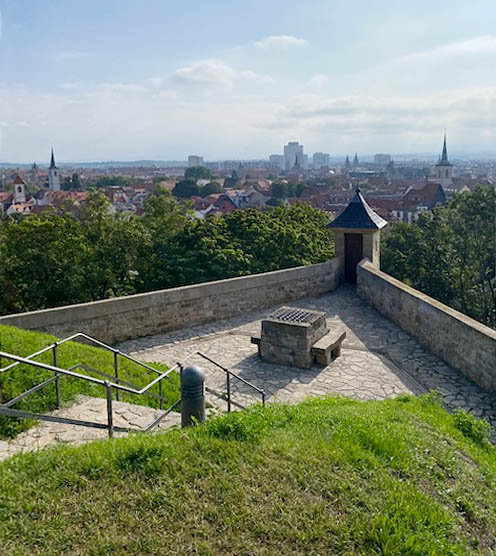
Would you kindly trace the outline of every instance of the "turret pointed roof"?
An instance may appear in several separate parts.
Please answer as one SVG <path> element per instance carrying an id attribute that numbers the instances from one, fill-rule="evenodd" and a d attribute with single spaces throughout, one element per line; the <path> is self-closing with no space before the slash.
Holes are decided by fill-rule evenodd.
<path id="1" fill-rule="evenodd" d="M 53 147 L 51 150 L 51 156 L 50 169 L 56 169 L 54 154 Z"/>
<path id="2" fill-rule="evenodd" d="M 371 209 L 361 193 L 358 187 L 355 195 L 343 212 L 333 221 L 329 224 L 329 228 L 357 229 L 370 230 L 379 230 L 386 226 L 387 222 Z"/>
<path id="3" fill-rule="evenodd" d="M 25 181 L 23 180 L 19 174 L 17 174 L 14 180 L 14 185 L 25 185 Z"/>

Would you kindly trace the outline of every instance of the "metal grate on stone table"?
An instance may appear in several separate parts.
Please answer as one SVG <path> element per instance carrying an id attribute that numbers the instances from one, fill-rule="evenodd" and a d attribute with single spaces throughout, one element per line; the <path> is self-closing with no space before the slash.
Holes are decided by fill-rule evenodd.
<path id="1" fill-rule="evenodd" d="M 275 319 L 288 322 L 301 323 L 308 323 L 315 319 L 315 313 L 310 311 L 296 308 L 286 307 L 282 307 L 273 312 L 268 318 L 271 319 Z"/>

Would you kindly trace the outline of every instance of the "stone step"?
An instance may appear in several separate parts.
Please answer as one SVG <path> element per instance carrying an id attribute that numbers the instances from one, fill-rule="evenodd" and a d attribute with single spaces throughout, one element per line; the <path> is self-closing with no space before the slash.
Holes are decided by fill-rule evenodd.
<path id="1" fill-rule="evenodd" d="M 32 451 L 60 443 L 76 445 L 98 439 L 108 438 L 108 432 L 104 429 L 97 429 L 83 426 L 41 421 L 35 426 L 19 435 L 10 441 L 0 441 L 0 461 L 16 453 Z M 107 424 L 107 410 L 106 399 L 79 395 L 71 405 L 52 412 L 51 415 L 89 421 L 96 423 Z M 144 429 L 154 421 L 162 412 L 161 410 L 139 405 L 113 401 L 113 422 L 114 426 L 137 429 Z M 181 420 L 179 413 L 172 412 L 151 431 L 163 431 L 179 425 Z M 126 436 L 126 433 L 117 433 L 113 436 L 118 437 Z"/>

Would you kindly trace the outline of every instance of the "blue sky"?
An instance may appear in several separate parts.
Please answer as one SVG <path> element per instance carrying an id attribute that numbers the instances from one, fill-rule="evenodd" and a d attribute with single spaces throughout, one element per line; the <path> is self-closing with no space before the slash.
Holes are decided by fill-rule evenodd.
<path id="1" fill-rule="evenodd" d="M 280 151 L 287 140 L 301 140 L 307 153 L 322 151 L 337 155 L 354 152 L 439 152 L 443 131 L 447 128 L 451 151 L 496 151 L 496 4 L 494 0 L 450 1 L 312 0 L 305 2 L 271 0 L 243 2 L 210 0 L 0 0 L 0 161 L 44 161 L 53 143 L 59 160 L 185 159 L 188 154 L 203 154 L 207 159 L 264 157 Z"/>

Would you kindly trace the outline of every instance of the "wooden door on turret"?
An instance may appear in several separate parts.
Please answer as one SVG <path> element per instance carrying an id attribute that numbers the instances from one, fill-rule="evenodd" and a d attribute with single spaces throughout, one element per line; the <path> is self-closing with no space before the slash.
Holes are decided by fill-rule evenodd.
<path id="1" fill-rule="evenodd" d="M 351 283 L 355 284 L 357 280 L 356 266 L 363 259 L 363 235 L 358 233 L 345 233 L 345 281 Z"/>

